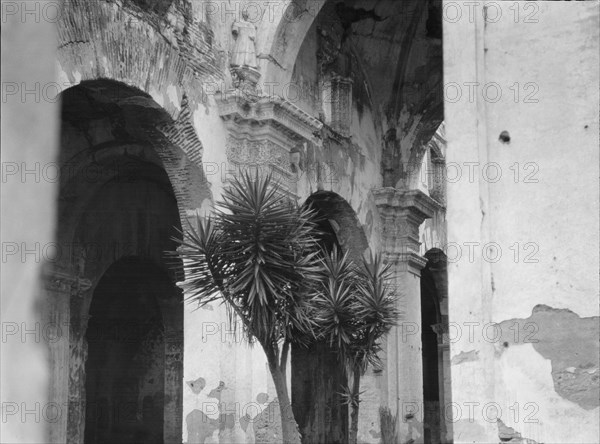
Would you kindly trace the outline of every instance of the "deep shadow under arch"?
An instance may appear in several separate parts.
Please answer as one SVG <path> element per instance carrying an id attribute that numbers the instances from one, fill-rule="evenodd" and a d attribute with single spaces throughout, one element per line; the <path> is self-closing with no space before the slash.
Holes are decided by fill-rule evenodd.
<path id="1" fill-rule="evenodd" d="M 451 401 L 450 383 L 449 348 L 443 339 L 443 333 L 447 331 L 448 322 L 447 273 L 447 259 L 442 250 L 435 248 L 428 251 L 424 256 L 429 260 L 421 272 L 420 286 L 421 290 L 421 326 L 423 382 L 423 406 L 424 444 L 445 443 L 450 422 L 445 420 L 445 407 L 449 405 Z"/>
<path id="2" fill-rule="evenodd" d="M 62 93 L 59 214 L 58 233 L 60 243 L 71 247 L 54 266 L 61 272 L 90 283 L 88 289 L 68 295 L 66 303 L 69 315 L 68 378 L 60 378 L 60 368 L 54 376 L 68 394 L 69 404 L 66 426 L 67 442 L 79 443 L 134 442 L 144 443 L 181 442 L 183 363 L 183 307 L 181 290 L 173 284 L 181 278 L 181 264 L 172 264 L 164 252 L 174 250 L 183 212 L 182 194 L 173 165 L 186 155 L 162 135 L 161 128 L 172 123 L 171 116 L 146 93 L 121 83 L 105 79 L 84 82 Z"/>
<path id="3" fill-rule="evenodd" d="M 302 436 L 302 444 L 333 443 L 347 443 L 349 427 L 348 420 L 348 407 L 342 403 L 342 398 L 339 394 L 347 384 L 347 377 L 334 349 L 324 343 L 316 343 L 306 349 L 297 345 L 292 346 L 291 360 L 292 376 L 291 380 L 292 408 Z M 366 237 L 351 206 L 336 193 L 321 191 L 310 196 L 306 202 L 315 212 L 321 247 L 327 252 L 331 252 L 334 246 L 349 254 L 352 260 L 359 261 L 367 248 Z"/>
<path id="4" fill-rule="evenodd" d="M 85 443 L 164 443 L 164 418 L 166 362 L 165 333 L 171 320 L 169 315 L 164 313 L 173 302 L 179 300 L 179 291 L 161 268 L 148 261 L 128 257 L 115 262 L 106 272 L 95 289 L 90 309 L 90 318 L 86 335 L 88 346 L 88 359 L 86 365 L 86 395 L 87 399 L 85 437 Z"/>

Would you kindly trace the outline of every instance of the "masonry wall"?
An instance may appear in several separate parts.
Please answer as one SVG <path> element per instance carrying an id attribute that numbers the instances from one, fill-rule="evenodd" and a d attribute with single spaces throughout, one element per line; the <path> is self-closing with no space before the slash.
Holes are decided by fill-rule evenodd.
<path id="1" fill-rule="evenodd" d="M 58 104 L 38 101 L 34 93 L 24 100 L 22 94 L 23 84 L 35 92 L 35 84 L 44 85 L 53 81 L 54 47 L 55 30 L 49 22 L 21 21 L 18 15 L 6 16 L 2 12 L 2 65 L 1 72 L 3 88 L 1 130 L 2 162 L 1 210 L 2 216 L 1 232 L 3 257 L 2 262 L 1 297 L 2 344 L 0 358 L 1 365 L 2 441 L 48 442 L 47 421 L 41 420 L 43 408 L 47 418 L 65 414 L 64 405 L 54 405 L 49 411 L 47 351 L 41 340 L 41 322 L 39 308 L 42 302 L 42 275 L 41 247 L 36 251 L 36 245 L 45 245 L 52 240 L 55 223 L 57 186 L 42 180 L 34 168 L 37 163 L 40 173 L 43 166 L 56 160 L 58 142 Z M 12 94 L 4 95 L 4 87 L 10 84 L 17 86 Z M 25 166 L 33 172 L 23 176 Z M 23 416 L 25 410 L 31 412 Z"/>
<path id="2" fill-rule="evenodd" d="M 164 134 L 169 140 L 169 147 L 152 146 L 158 151 L 177 196 L 182 224 L 209 213 L 231 175 L 236 173 L 239 160 L 236 156 L 250 145 L 243 140 L 234 140 L 220 115 L 218 94 L 231 88 L 228 63 L 231 40 L 231 24 L 239 15 L 241 2 L 222 3 L 211 13 L 199 2 L 181 1 L 152 2 L 157 8 L 147 8 L 150 3 L 141 1 L 107 2 L 70 1 L 59 25 L 58 81 L 66 88 L 84 81 L 102 78 L 115 80 L 149 94 L 152 100 L 142 105 L 165 112 L 175 121 Z M 260 436 L 259 425 L 242 419 L 247 416 L 254 420 L 274 397 L 270 376 L 266 370 L 262 353 L 233 338 L 223 310 L 216 305 L 199 311 L 193 304 L 185 307 L 184 331 L 183 441 L 199 442 L 210 436 L 241 442 Z M 379 214 L 370 194 L 371 190 L 381 186 L 381 132 L 367 94 L 363 73 L 357 73 L 351 110 L 350 138 L 324 136 L 328 145 L 310 142 L 302 145 L 302 171 L 295 183 L 295 192 L 301 203 L 318 190 L 335 192 L 350 204 L 373 250 L 380 251 L 382 246 Z M 361 412 L 361 439 L 378 441 L 378 406 L 385 403 L 386 386 L 381 386 L 381 376 L 367 375 L 362 386 L 369 389 Z M 313 23 L 296 62 L 297 70 L 291 81 L 298 90 L 308 84 L 311 91 L 318 91 L 316 53 L 316 27 Z M 269 54 L 262 53 L 280 16 L 257 22 L 259 56 L 263 69 Z M 421 390 L 419 361 L 405 358 L 404 365 L 412 369 L 402 382 L 419 399 Z M 318 117 L 319 107 L 313 96 L 297 101 L 288 94 L 286 98 L 313 117 Z M 443 213 L 439 212 L 424 237 L 432 245 L 442 238 L 437 231 L 443 226 Z M 286 147 L 276 150 L 279 165 L 288 168 Z M 393 367 L 404 353 L 396 351 L 387 358 Z M 418 323 L 420 313 L 411 311 L 406 320 Z M 402 116 L 412 128 L 417 126 L 406 110 Z M 418 276 L 410 277 L 414 288 L 418 288 Z M 420 352 L 416 342 L 412 351 L 418 359 Z M 405 157 L 409 158 L 406 144 L 411 136 L 403 142 Z M 418 302 L 418 290 L 409 294 Z M 423 51 L 414 51 L 417 60 Z M 127 101 L 121 94 L 116 101 Z"/>
<path id="3" fill-rule="evenodd" d="M 600 438 L 598 396 L 598 204 L 598 104 L 599 16 L 597 4 L 552 2 L 502 4 L 490 1 L 483 16 L 482 5 L 476 5 L 470 21 L 467 5 L 447 6 L 444 24 L 444 64 L 448 150 L 448 230 L 448 256 L 453 405 L 447 408 L 454 421 L 454 442 L 518 441 L 526 438 L 538 442 L 597 442 Z"/>

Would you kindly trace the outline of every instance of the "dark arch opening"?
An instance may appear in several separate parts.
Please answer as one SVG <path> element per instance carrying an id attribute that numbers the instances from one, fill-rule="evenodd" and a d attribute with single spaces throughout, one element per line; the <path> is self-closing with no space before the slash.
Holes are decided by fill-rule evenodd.
<path id="1" fill-rule="evenodd" d="M 347 443 L 349 427 L 348 420 L 348 406 L 342 403 L 341 391 L 348 383 L 347 376 L 335 350 L 324 343 L 316 343 L 307 349 L 293 344 L 291 356 L 291 377 L 292 408 L 302 436 L 302 444 L 333 443 Z M 349 254 L 350 258 L 356 261 L 360 259 L 367 246 L 366 238 L 352 208 L 345 200 L 335 193 L 320 191 L 310 196 L 305 205 L 309 205 L 315 212 L 320 245 L 325 251 L 330 253 L 334 246 Z"/>
<path id="2" fill-rule="evenodd" d="M 310 206 L 315 211 L 317 216 L 318 228 L 325 233 L 321 238 L 322 245 L 326 247 L 326 251 L 330 251 L 334 244 L 341 248 L 354 262 L 358 263 L 362 260 L 363 254 L 368 250 L 368 243 L 363 229 L 352 207 L 347 201 L 337 194 L 329 191 L 318 191 L 309 196 L 305 204 Z"/>
<path id="3" fill-rule="evenodd" d="M 112 442 L 143 443 L 180 442 L 182 426 L 183 370 L 183 307 L 181 290 L 173 284 L 182 277 L 182 265 L 165 256 L 165 252 L 174 250 L 178 244 L 173 240 L 181 226 L 179 205 L 163 159 L 169 148 L 157 128 L 172 118 L 144 92 L 115 81 L 100 79 L 84 82 L 62 93 L 61 165 L 58 236 L 61 241 L 72 247 L 59 265 L 70 273 L 91 283 L 91 290 L 70 297 L 68 301 L 70 326 L 69 353 L 67 440 L 71 442 L 100 443 Z"/>
<path id="4" fill-rule="evenodd" d="M 95 289 L 89 313 L 90 318 L 86 335 L 88 346 L 88 359 L 86 365 L 86 415 L 85 444 L 116 443 L 163 443 L 166 362 L 165 343 L 165 319 L 162 306 L 179 297 L 179 291 L 164 270 L 150 262 L 133 257 L 128 257 L 115 262 L 106 272 Z"/>
<path id="5" fill-rule="evenodd" d="M 443 332 L 447 331 L 447 265 L 445 253 L 438 249 L 431 249 L 424 256 L 429 260 L 421 272 L 420 286 L 421 290 L 421 323 L 423 388 L 424 410 L 423 414 L 424 430 L 424 444 L 430 444 L 446 442 L 447 425 L 445 420 L 444 409 L 449 402 L 449 371 L 448 348 L 442 338 Z"/>

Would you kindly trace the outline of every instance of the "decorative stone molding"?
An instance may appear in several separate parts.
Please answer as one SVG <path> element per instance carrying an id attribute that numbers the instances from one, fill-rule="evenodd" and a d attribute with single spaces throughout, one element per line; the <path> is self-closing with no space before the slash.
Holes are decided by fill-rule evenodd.
<path id="1" fill-rule="evenodd" d="M 293 171 L 289 153 L 283 146 L 272 141 L 267 138 L 263 139 L 243 138 L 240 139 L 230 136 L 227 141 L 226 153 L 229 164 L 227 168 L 222 171 L 222 177 L 226 182 L 230 176 L 236 174 L 242 171 L 246 171 L 252 174 L 256 171 L 260 174 L 265 173 L 271 174 L 275 180 L 279 182 L 282 186 L 280 190 L 281 194 L 293 200 L 297 198 L 296 191 L 296 185 L 298 178 L 298 172 Z"/>
<path id="2" fill-rule="evenodd" d="M 218 103 L 220 115 L 226 122 L 229 128 L 237 133 L 244 132 L 246 126 L 268 128 L 269 132 L 277 132 L 279 137 L 290 139 L 288 142 L 293 146 L 302 139 L 315 143 L 319 142 L 314 133 L 319 131 L 322 127 L 322 123 L 290 102 L 276 96 L 260 96 L 255 101 L 245 95 L 243 91 L 238 89 L 229 91 L 218 96 Z M 240 126 L 236 132 L 236 126 Z"/>
<path id="3" fill-rule="evenodd" d="M 281 193 L 293 199 L 298 198 L 296 194 L 299 168 L 293 164 L 295 158 L 301 157 L 299 147 L 311 143 L 315 145 L 321 144 L 318 134 L 323 125 L 319 120 L 311 116 L 293 104 L 279 97 L 269 96 L 256 96 L 243 90 L 237 89 L 220 95 L 217 99 L 220 115 L 224 119 L 229 135 L 227 143 L 227 157 L 230 164 L 227 169 L 234 173 L 240 169 L 263 169 L 275 175 L 282 185 Z"/>
<path id="4" fill-rule="evenodd" d="M 270 140 L 265 139 L 254 141 L 246 139 L 238 139 L 230 137 L 227 144 L 227 156 L 229 160 L 239 164 L 252 165 L 273 165 L 278 167 L 283 171 L 287 172 L 290 161 L 290 154 L 283 148 Z"/>
<path id="5" fill-rule="evenodd" d="M 231 67 L 230 70 L 231 75 L 233 84 L 235 88 L 245 89 L 253 92 L 257 92 L 257 84 L 260 77 L 260 72 L 256 69 L 249 67 L 246 66 L 242 67 Z"/>
<path id="6" fill-rule="evenodd" d="M 58 271 L 52 271 L 47 274 L 44 280 L 46 289 L 61 292 L 69 292 L 70 295 L 82 297 L 84 292 L 90 289 L 92 285 L 91 281 L 88 279 L 77 277 L 67 273 Z"/>
<path id="7" fill-rule="evenodd" d="M 399 265 L 404 264 L 409 271 L 419 276 L 421 270 L 428 260 L 420 255 L 419 227 L 424 220 L 432 217 L 434 213 L 440 206 L 436 201 L 419 190 L 402 191 L 391 187 L 375 189 L 371 191 L 378 209 L 382 223 L 382 237 L 384 252 L 388 261 Z"/>

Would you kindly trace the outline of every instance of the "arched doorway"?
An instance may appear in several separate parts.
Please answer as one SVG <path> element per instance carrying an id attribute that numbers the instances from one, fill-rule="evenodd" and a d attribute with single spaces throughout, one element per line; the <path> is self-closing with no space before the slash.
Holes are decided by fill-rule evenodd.
<path id="1" fill-rule="evenodd" d="M 292 345 L 291 361 L 292 375 L 291 380 L 292 408 L 302 436 L 302 444 L 335 443 L 346 443 L 348 439 L 348 406 L 343 403 L 340 393 L 347 384 L 348 380 L 343 364 L 339 359 L 337 352 L 325 343 L 317 343 L 308 348 L 304 348 L 297 345 Z M 354 261 L 359 261 L 367 246 L 366 238 L 350 205 L 336 193 L 321 191 L 310 196 L 306 203 L 316 212 L 319 241 L 323 250 L 330 253 L 334 247 L 346 251 Z"/>
<path id="2" fill-rule="evenodd" d="M 183 308 L 181 291 L 173 284 L 181 277 L 181 264 L 171 264 L 165 252 L 174 250 L 181 223 L 181 200 L 186 193 L 176 192 L 172 164 L 185 156 L 164 134 L 172 123 L 168 114 L 146 94 L 134 88 L 109 80 L 96 80 L 82 83 L 62 93 L 60 180 L 58 239 L 68 249 L 53 266 L 76 283 L 88 282 L 83 290 L 78 283 L 59 297 L 70 319 L 68 351 L 56 350 L 56 354 L 69 370 L 66 379 L 57 371 L 56 377 L 70 404 L 65 426 L 68 443 L 141 442 L 148 443 L 181 442 L 183 371 Z"/>
<path id="3" fill-rule="evenodd" d="M 430 444 L 446 442 L 445 406 L 450 402 L 448 346 L 443 339 L 443 333 L 447 331 L 448 320 L 447 315 L 447 283 L 446 256 L 440 249 L 431 249 L 425 255 L 428 261 L 425 267 L 421 270 L 421 324 L 423 383 L 423 400 L 424 444 Z"/>
<path id="4" fill-rule="evenodd" d="M 164 271 L 150 262 L 134 258 L 124 258 L 114 263 L 102 277 L 94 292 L 89 314 L 90 318 L 86 335 L 88 346 L 88 358 L 86 364 L 86 405 L 85 444 L 116 443 L 162 443 L 164 431 L 165 369 L 165 325 L 161 305 L 179 297 L 179 292 Z"/>

